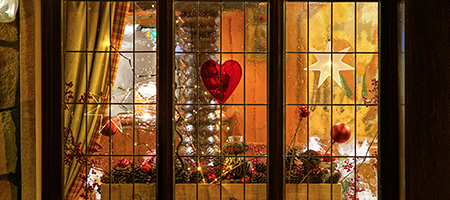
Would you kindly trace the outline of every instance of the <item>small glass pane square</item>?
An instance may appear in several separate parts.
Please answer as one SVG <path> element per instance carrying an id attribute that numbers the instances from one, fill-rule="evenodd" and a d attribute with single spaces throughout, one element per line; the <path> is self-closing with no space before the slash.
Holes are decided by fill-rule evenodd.
<path id="1" fill-rule="evenodd" d="M 358 2 L 357 5 L 357 15 L 356 13 L 357 23 L 356 27 L 357 39 L 356 48 L 357 52 L 378 52 L 378 13 L 379 11 L 377 2 Z"/>
<path id="2" fill-rule="evenodd" d="M 267 52 L 267 38 L 268 26 L 267 21 L 268 23 L 267 12 L 267 3 L 247 2 L 245 5 L 245 47 L 246 52 Z"/>
<path id="3" fill-rule="evenodd" d="M 244 14 L 245 10 L 244 7 L 244 3 L 238 2 L 224 2 L 222 10 L 222 19 L 221 30 L 222 38 L 221 36 L 222 42 L 222 52 L 244 52 Z"/>
<path id="4" fill-rule="evenodd" d="M 333 21 L 333 52 L 339 52 L 343 49 L 349 48 L 347 52 L 354 52 L 355 48 L 354 43 L 355 45 L 355 3 L 340 2 L 332 3 L 333 7 L 333 11 L 332 15 Z"/>
<path id="5" fill-rule="evenodd" d="M 378 92 L 373 92 L 369 91 L 374 89 L 378 90 L 378 86 L 374 84 L 378 82 L 378 54 L 356 54 L 357 64 L 357 72 L 356 76 L 357 86 L 357 104 L 364 104 L 364 97 L 371 99 L 378 95 Z M 376 104 L 376 101 L 371 101 L 367 104 Z"/>
<path id="6" fill-rule="evenodd" d="M 245 82 L 245 104 L 267 104 L 267 78 L 268 74 L 267 61 L 267 54 L 246 54 L 245 61 L 245 67 L 244 71 L 243 78 Z"/>
<path id="7" fill-rule="evenodd" d="M 286 2 L 286 48 L 288 52 L 307 52 L 308 50 L 307 42 L 308 34 L 308 27 L 307 29 L 308 23 L 308 3 L 304 2 Z"/>
<path id="8" fill-rule="evenodd" d="M 307 100 L 308 78 L 308 74 L 306 70 L 307 64 L 307 58 L 306 54 L 286 54 L 286 79 L 285 83 L 286 89 L 286 103 L 291 104 L 306 104 Z"/>

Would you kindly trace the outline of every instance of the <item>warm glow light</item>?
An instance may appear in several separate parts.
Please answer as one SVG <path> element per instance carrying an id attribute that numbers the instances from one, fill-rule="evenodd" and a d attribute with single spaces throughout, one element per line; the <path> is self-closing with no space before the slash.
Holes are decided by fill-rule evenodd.
<path id="1" fill-rule="evenodd" d="M 153 82 L 149 82 L 147 83 L 141 84 L 136 87 L 137 88 L 135 92 L 135 102 L 148 104 L 149 103 L 156 103 L 156 99 L 157 91 L 156 84 Z M 156 106 L 152 105 L 136 105 L 136 114 L 143 119 L 147 121 L 156 120 Z"/>

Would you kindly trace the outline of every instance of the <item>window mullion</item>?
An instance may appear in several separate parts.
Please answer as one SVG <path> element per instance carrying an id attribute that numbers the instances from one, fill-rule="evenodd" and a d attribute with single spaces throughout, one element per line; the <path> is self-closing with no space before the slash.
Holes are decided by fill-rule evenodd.
<path id="1" fill-rule="evenodd" d="M 285 149 L 284 122 L 284 83 L 283 79 L 284 31 L 284 7 L 285 1 L 271 0 L 269 2 L 269 44 L 269 77 L 268 85 L 269 91 L 268 100 L 269 104 L 268 121 L 269 126 L 268 137 L 268 179 L 267 190 L 268 194 L 267 199 L 285 199 L 285 194 L 284 153 Z"/>
<path id="2" fill-rule="evenodd" d="M 173 108 L 174 90 L 173 86 L 174 76 L 174 53 L 173 14 L 173 0 L 159 0 L 157 3 L 157 29 L 158 33 L 157 42 L 157 97 L 157 156 L 158 169 L 157 190 L 157 199 L 162 199 L 169 200 L 174 199 L 174 178 L 173 171 L 174 167 L 173 158 Z"/>

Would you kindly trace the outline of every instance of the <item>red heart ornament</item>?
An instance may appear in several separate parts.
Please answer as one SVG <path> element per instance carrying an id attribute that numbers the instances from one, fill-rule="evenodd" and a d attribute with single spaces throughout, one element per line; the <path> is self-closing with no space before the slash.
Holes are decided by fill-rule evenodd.
<path id="1" fill-rule="evenodd" d="M 202 64 L 200 71 L 200 75 L 203 83 L 208 91 L 213 96 L 215 100 L 222 104 L 229 98 L 239 84 L 242 75 L 242 71 L 241 67 L 238 62 L 233 60 L 229 60 L 222 64 L 222 68 L 216 61 L 212 60 L 208 60 Z"/>

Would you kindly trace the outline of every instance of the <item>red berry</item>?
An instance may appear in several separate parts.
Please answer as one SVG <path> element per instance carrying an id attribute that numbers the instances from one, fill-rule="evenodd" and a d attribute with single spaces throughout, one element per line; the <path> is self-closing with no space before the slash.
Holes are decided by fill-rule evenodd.
<path id="1" fill-rule="evenodd" d="M 302 106 L 298 111 L 298 115 L 302 118 L 303 118 L 303 119 L 308 117 L 310 113 L 310 112 L 306 106 Z"/>

